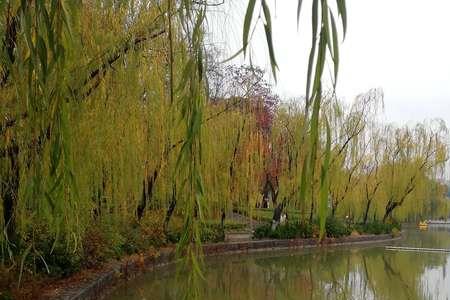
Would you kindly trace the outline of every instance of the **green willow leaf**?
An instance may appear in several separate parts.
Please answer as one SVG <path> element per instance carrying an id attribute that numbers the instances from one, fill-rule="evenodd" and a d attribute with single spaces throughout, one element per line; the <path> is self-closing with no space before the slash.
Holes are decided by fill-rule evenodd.
<path id="1" fill-rule="evenodd" d="M 326 38 L 326 31 L 325 33 L 323 29 L 320 34 L 319 47 L 318 55 L 317 56 L 316 67 L 314 79 L 312 92 L 312 96 L 314 97 L 319 94 L 319 88 L 320 90 L 322 76 L 325 64 L 326 56 L 327 43 Z"/>
<path id="2" fill-rule="evenodd" d="M 245 16 L 243 30 L 243 46 L 244 56 L 246 53 L 246 51 L 248 43 L 248 39 L 250 30 L 251 22 L 253 18 L 253 15 L 255 7 L 256 0 L 249 0 L 249 1 Z"/>
<path id="3" fill-rule="evenodd" d="M 326 138 L 325 157 L 322 165 L 321 172 L 321 180 L 319 204 L 320 235 L 320 239 L 324 238 L 326 221 L 328 210 L 328 202 L 329 180 L 329 170 L 331 151 L 331 130 L 327 119 L 325 116 L 326 134 Z"/>
<path id="4" fill-rule="evenodd" d="M 266 1 L 264 0 L 262 0 L 262 4 L 264 16 L 266 21 L 266 24 L 271 28 L 272 26 L 271 21 L 271 17 L 270 10 L 268 6 Z"/>
<path id="5" fill-rule="evenodd" d="M 329 47 L 331 55 L 333 56 L 333 53 L 331 47 L 331 41 L 329 19 L 329 12 L 328 5 L 326 0 L 322 0 L 321 12 L 322 16 L 322 25 L 321 29 L 324 34 L 325 34 L 327 46 Z"/>
<path id="6" fill-rule="evenodd" d="M 45 42 L 41 36 L 40 35 L 37 39 L 37 51 L 41 65 L 42 72 L 43 78 L 44 83 L 47 77 L 47 48 Z"/>
<path id="7" fill-rule="evenodd" d="M 316 165 L 317 153 L 319 137 L 319 118 L 321 102 L 321 90 L 319 84 L 319 89 L 315 96 L 313 104 L 313 109 L 311 117 L 310 126 L 310 136 L 309 153 L 308 172 L 306 175 L 306 182 L 310 184 L 311 194 L 311 208 L 310 221 L 312 221 L 313 212 L 314 204 L 314 192 L 313 188 L 314 186 Z"/>
<path id="8" fill-rule="evenodd" d="M 69 17 L 70 15 L 67 10 L 65 5 L 65 1 L 59 1 L 59 7 L 61 10 L 62 16 L 62 20 L 66 28 L 66 31 L 70 39 L 71 38 L 73 37 L 72 28 L 70 25 L 70 21 Z"/>
<path id="9" fill-rule="evenodd" d="M 303 0 L 298 0 L 297 11 L 297 27 L 299 24 L 301 11 L 303 2 Z"/>
<path id="10" fill-rule="evenodd" d="M 262 0 L 262 5 L 266 23 L 264 26 L 269 53 L 269 56 L 271 65 L 272 73 L 274 77 L 274 78 L 276 82 L 276 70 L 278 66 L 276 61 L 274 47 L 273 48 L 272 31 L 272 27 L 270 10 L 265 0 Z"/>
<path id="11" fill-rule="evenodd" d="M 338 8 L 339 16 L 341 16 L 342 24 L 343 24 L 344 38 L 345 40 L 347 29 L 347 15 L 346 4 L 346 0 L 336 0 Z"/>
<path id="12" fill-rule="evenodd" d="M 203 61 L 203 51 L 201 49 L 198 51 L 197 58 L 197 67 L 199 76 L 199 80 L 202 80 L 204 75 L 203 72 L 204 72 L 203 67 L 204 62 Z"/>
<path id="13" fill-rule="evenodd" d="M 277 67 L 278 67 L 276 62 L 274 48 L 273 50 L 272 33 L 270 27 L 267 25 L 264 26 L 265 30 L 267 43 L 269 51 L 270 61 L 271 63 L 272 73 L 274 77 L 274 78 L 276 82 L 277 77 L 276 76 L 276 71 Z"/>
<path id="14" fill-rule="evenodd" d="M 315 57 L 317 41 L 318 23 L 318 16 L 319 8 L 318 4 L 319 0 L 313 0 L 312 13 L 312 43 L 308 62 L 307 81 L 306 92 L 307 106 L 308 106 L 311 100 L 312 96 L 310 96 L 310 91 L 312 80 L 312 74 L 314 66 Z"/>
<path id="15" fill-rule="evenodd" d="M 305 159 L 304 157 L 302 168 L 300 182 L 299 195 L 300 203 L 303 204 L 306 202 L 307 189 L 309 169 L 308 166 L 309 159 L 308 158 L 309 156 L 307 152 L 305 154 Z M 305 150 L 307 150 L 307 147 L 305 147 Z"/>

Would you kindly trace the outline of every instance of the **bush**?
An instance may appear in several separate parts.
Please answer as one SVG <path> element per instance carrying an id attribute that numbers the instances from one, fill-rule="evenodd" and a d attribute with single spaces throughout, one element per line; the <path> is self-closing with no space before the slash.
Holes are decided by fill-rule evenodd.
<path id="1" fill-rule="evenodd" d="M 147 211 L 146 213 L 139 223 L 135 223 L 129 226 L 125 226 L 122 234 L 127 237 L 121 245 L 122 251 L 128 254 L 131 254 L 146 250 L 152 247 L 158 248 L 167 244 L 168 237 L 164 231 L 164 221 L 165 215 L 164 211 L 158 210 Z"/>
<path id="2" fill-rule="evenodd" d="M 287 224 L 279 225 L 275 230 L 271 231 L 271 238 L 280 239 L 289 239 L 296 238 L 298 231 L 297 224 L 289 223 L 285 223 Z"/>
<path id="3" fill-rule="evenodd" d="M 255 229 L 254 236 L 255 239 L 269 238 L 278 239 L 308 238 L 311 238 L 313 235 L 313 227 L 309 224 L 302 222 L 288 222 L 288 223 L 280 225 L 273 231 L 270 224 L 265 224 L 260 226 Z"/>
<path id="4" fill-rule="evenodd" d="M 167 242 L 169 243 L 176 244 L 180 240 L 180 236 L 181 232 L 179 231 L 170 231 L 166 233 Z"/>
<path id="5" fill-rule="evenodd" d="M 395 229 L 400 232 L 402 226 L 398 223 L 385 223 L 376 220 L 365 224 L 360 224 L 356 225 L 357 230 L 362 233 L 371 234 L 389 234 Z"/>
<path id="6" fill-rule="evenodd" d="M 222 230 L 221 225 L 217 224 L 213 224 L 215 225 L 204 225 L 201 231 L 201 238 L 202 242 L 212 242 L 212 243 L 224 241 L 225 236 L 224 235 L 224 230 Z"/>
<path id="7" fill-rule="evenodd" d="M 54 234 L 50 233 L 47 226 L 41 225 L 37 225 L 32 229 L 30 228 L 25 234 L 22 240 L 18 244 L 15 254 L 17 261 L 24 259 L 24 268 L 23 272 L 36 273 L 42 273 L 47 274 L 53 277 L 66 277 L 80 270 L 82 265 L 82 257 L 80 249 L 74 249 L 69 246 L 61 239 L 56 240 Z"/>
<path id="8" fill-rule="evenodd" d="M 269 224 L 263 224 L 265 225 L 261 225 L 255 228 L 253 236 L 256 240 L 257 239 L 269 238 L 272 232 L 271 227 Z"/>
<path id="9" fill-rule="evenodd" d="M 349 235 L 352 231 L 352 229 L 343 222 L 340 220 L 334 217 L 331 216 L 326 219 L 326 226 L 325 224 L 326 229 L 326 233 L 327 237 L 332 237 L 336 238 Z"/>
<path id="10" fill-rule="evenodd" d="M 160 247 L 166 245 L 166 235 L 164 231 L 164 223 L 165 215 L 164 211 L 149 211 L 141 221 L 138 225 L 139 232 L 138 247 L 141 250 L 145 250 L 151 247 Z"/>
<path id="11" fill-rule="evenodd" d="M 111 259 L 117 259 L 121 257 L 125 254 L 132 254 L 147 250 L 153 247 L 160 247 L 166 245 L 166 237 L 163 226 L 164 216 L 164 212 L 156 211 L 148 211 L 139 223 L 123 224 L 118 224 L 107 222 L 96 222 L 92 224 L 86 232 L 83 242 L 83 262 L 86 267 L 94 267 Z"/>
<path id="12" fill-rule="evenodd" d="M 100 223 L 94 224 L 86 231 L 83 241 L 83 265 L 90 268 L 95 267 L 108 260 L 108 259 L 120 257 L 123 253 L 122 246 L 126 239 L 116 231 L 112 230 L 113 227 L 109 224 L 103 224 Z"/>
<path id="13" fill-rule="evenodd" d="M 289 222 L 279 226 L 273 231 L 270 224 L 261 225 L 255 229 L 254 236 L 255 239 L 269 238 L 280 239 L 305 238 L 319 237 L 319 228 L 318 221 L 316 221 L 311 224 L 303 222 Z M 326 236 L 335 238 L 350 235 L 353 229 L 340 220 L 331 216 L 326 219 L 325 231 L 326 229 Z"/>
<path id="14" fill-rule="evenodd" d="M 200 234 L 201 241 L 204 243 L 212 243 L 221 242 L 225 240 L 224 232 L 229 229 L 225 225 L 223 231 L 220 224 L 216 223 L 207 223 L 202 226 Z M 167 241 L 170 243 L 176 243 L 179 241 L 181 233 L 181 228 L 176 230 L 170 230 L 167 234 Z M 238 226 L 232 228 L 243 228 Z"/>
<path id="15" fill-rule="evenodd" d="M 49 269 L 51 276 L 61 277 L 65 277 L 70 275 L 80 270 L 82 265 L 82 257 L 77 253 L 70 253 L 70 249 L 67 249 L 65 245 L 58 244 L 53 250 L 52 252 L 48 251 L 45 252 L 43 257 Z M 43 272 L 46 270 L 45 266 L 42 260 L 37 260 L 37 266 L 40 271 Z"/>

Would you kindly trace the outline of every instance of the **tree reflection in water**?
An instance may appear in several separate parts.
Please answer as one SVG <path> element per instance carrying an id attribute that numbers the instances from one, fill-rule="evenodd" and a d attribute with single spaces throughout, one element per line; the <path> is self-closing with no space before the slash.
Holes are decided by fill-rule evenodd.
<path id="1" fill-rule="evenodd" d="M 387 299 L 443 299 L 450 298 L 450 279 L 446 274 L 450 264 L 450 255 L 442 253 L 430 253 L 386 251 L 382 245 L 378 247 L 368 247 L 334 248 L 305 251 L 217 257 L 209 260 L 204 282 L 201 288 L 203 299 L 221 300 L 226 299 Z M 171 268 L 161 271 L 153 272 L 129 283 L 126 288 L 118 289 L 110 299 L 179 299 L 182 294 L 181 285 L 174 278 L 174 272 Z M 445 248 L 450 248 L 450 228 L 430 228 L 429 232 L 419 232 L 415 230 L 407 230 L 404 239 L 398 243 L 404 246 Z M 183 274 L 181 274 L 179 280 L 183 280 Z"/>

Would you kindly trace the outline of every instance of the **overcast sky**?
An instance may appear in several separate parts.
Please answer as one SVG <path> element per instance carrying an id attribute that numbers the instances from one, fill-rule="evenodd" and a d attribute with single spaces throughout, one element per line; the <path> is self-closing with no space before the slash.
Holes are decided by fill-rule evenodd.
<path id="1" fill-rule="evenodd" d="M 372 88 L 383 88 L 385 95 L 385 117 L 387 121 L 401 124 L 435 118 L 443 118 L 449 126 L 450 119 L 450 0 L 347 0 L 348 18 L 348 30 L 346 39 L 341 46 L 340 72 L 337 91 L 338 95 L 350 102 L 355 96 Z M 286 97 L 303 95 L 305 90 L 307 60 L 310 44 L 310 22 L 311 0 L 305 0 L 302 13 L 302 20 L 297 31 L 296 11 L 297 0 L 277 0 L 272 6 L 273 38 L 279 68 L 277 90 L 280 95 Z M 215 32 L 215 39 L 229 55 L 242 44 L 242 20 L 248 0 L 233 0 L 228 8 L 233 12 L 224 18 L 215 18 L 211 24 Z M 267 49 L 263 32 L 258 32 L 252 42 L 252 62 L 268 69 Z"/>

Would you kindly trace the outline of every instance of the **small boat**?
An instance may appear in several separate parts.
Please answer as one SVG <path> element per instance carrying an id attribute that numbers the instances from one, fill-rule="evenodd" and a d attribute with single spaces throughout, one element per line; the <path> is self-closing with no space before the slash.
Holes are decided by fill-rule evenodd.
<path id="1" fill-rule="evenodd" d="M 428 223 L 425 221 L 421 222 L 423 221 L 419 222 L 418 226 L 420 230 L 427 230 L 428 228 Z"/>

